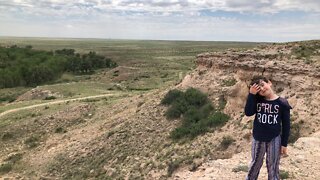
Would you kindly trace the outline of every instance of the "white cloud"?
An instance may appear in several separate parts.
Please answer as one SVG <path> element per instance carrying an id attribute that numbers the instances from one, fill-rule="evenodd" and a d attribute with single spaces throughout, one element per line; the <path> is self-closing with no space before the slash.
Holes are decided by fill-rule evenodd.
<path id="1" fill-rule="evenodd" d="M 174 12 L 208 10 L 218 10 L 239 12 L 266 13 L 274 13 L 286 10 L 286 11 L 295 10 L 309 12 L 320 12 L 320 0 L 258 0 L 254 1 L 250 0 L 176 0 L 165 0 L 161 1 L 157 0 L 117 0 L 113 1 L 101 0 L 84 0 L 80 1 L 76 0 L 44 0 L 40 1 L 36 0 L 9 0 L 0 2 L 0 7 L 12 8 L 16 8 L 29 13 L 49 15 L 57 15 L 61 14 L 66 15 L 77 15 L 81 14 L 86 15 L 95 12 L 107 12 L 124 11 L 141 12 L 139 11 L 148 12 Z"/>
<path id="2" fill-rule="evenodd" d="M 169 0 L 165 1 L 155 0 L 47 0 L 38 1 L 32 0 L 14 0 L 0 1 L 0 25 L 1 23 L 0 35 L 27 36 L 72 37 L 110 38 L 143 39 L 214 40 L 261 41 L 287 41 L 309 39 L 320 39 L 318 31 L 320 28 L 320 1 L 314 0 L 259 0 L 255 1 L 247 0 L 211 0 Z M 304 13 L 307 16 L 302 21 L 289 16 L 285 18 L 275 18 L 277 13 L 283 11 Z M 218 10 L 224 12 L 231 12 L 232 15 L 226 15 L 222 14 L 218 16 Z M 203 17 L 201 10 L 206 10 L 212 13 Z M 241 13 L 245 13 L 245 17 L 240 17 Z"/>

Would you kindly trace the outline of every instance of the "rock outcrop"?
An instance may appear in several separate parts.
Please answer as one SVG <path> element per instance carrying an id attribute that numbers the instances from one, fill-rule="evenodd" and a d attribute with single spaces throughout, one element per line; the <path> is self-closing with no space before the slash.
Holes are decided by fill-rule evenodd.
<path id="1" fill-rule="evenodd" d="M 234 155 L 234 158 L 223 160 L 213 160 L 200 167 L 197 172 L 181 171 L 185 173 L 178 172 L 173 178 L 178 179 L 244 179 L 245 173 L 235 173 L 231 170 L 240 163 L 247 165 L 249 164 L 250 150 L 249 140 L 244 141 L 252 129 L 252 123 L 253 117 L 245 117 L 243 111 L 249 88 L 248 87 L 252 77 L 255 75 L 263 75 L 272 80 L 273 88 L 278 95 L 287 99 L 293 108 L 291 112 L 291 137 L 293 141 L 300 137 L 305 137 L 300 139 L 295 143 L 289 145 L 289 150 L 292 153 L 290 158 L 284 159 L 283 165 L 283 169 L 288 170 L 291 178 L 296 179 L 312 179 L 312 177 L 318 177 L 309 172 L 300 173 L 303 171 L 311 171 L 315 168 L 308 168 L 316 158 L 316 166 L 320 169 L 319 160 L 320 155 L 318 151 L 314 151 L 310 148 L 306 151 L 301 150 L 303 142 L 317 142 L 308 144 L 314 144 L 319 150 L 319 137 L 313 134 L 320 132 L 320 77 L 319 54 L 305 58 L 297 58 L 294 53 L 294 50 L 299 47 L 299 43 L 282 44 L 266 46 L 243 52 L 238 52 L 231 50 L 224 52 L 198 54 L 196 62 L 197 66 L 196 70 L 185 77 L 177 87 L 184 89 L 188 87 L 194 87 L 199 89 L 208 94 L 213 102 L 218 106 L 222 102 L 226 103 L 224 112 L 230 115 L 232 119 L 225 129 L 232 138 L 236 139 L 238 149 L 241 153 Z M 296 161 L 301 161 L 301 167 L 297 167 Z M 267 177 L 264 173 L 263 178 Z M 301 160 L 297 160 L 299 156 Z M 215 175 L 219 173 L 219 177 Z"/>

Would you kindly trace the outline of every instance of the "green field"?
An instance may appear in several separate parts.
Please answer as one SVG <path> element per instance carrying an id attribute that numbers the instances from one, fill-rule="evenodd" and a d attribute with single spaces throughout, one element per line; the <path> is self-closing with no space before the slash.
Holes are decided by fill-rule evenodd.
<path id="1" fill-rule="evenodd" d="M 24 47 L 30 45 L 35 49 L 51 51 L 66 48 L 74 49 L 79 53 L 83 54 L 91 51 L 95 51 L 99 54 L 110 58 L 118 63 L 119 67 L 112 69 L 101 69 L 90 75 L 81 75 L 65 74 L 58 80 L 52 85 L 41 86 L 42 89 L 47 89 L 56 91 L 66 96 L 84 96 L 102 94 L 109 90 L 138 90 L 142 91 L 147 90 L 156 89 L 173 85 L 178 82 L 189 72 L 195 68 L 195 63 L 196 55 L 201 53 L 219 51 L 225 50 L 229 48 L 244 49 L 251 48 L 258 45 L 258 43 L 240 42 L 225 42 L 171 41 L 132 40 L 87 39 L 64 39 L 42 38 L 26 38 L 0 37 L 0 46 L 7 46 L 16 45 L 20 47 Z M 8 96 L 8 90 L 2 89 L 0 92 L 0 97 Z M 12 93 L 12 88 L 9 92 L 15 97 L 20 93 Z M 20 87 L 19 92 L 23 92 Z M 32 88 L 25 88 L 27 90 Z"/>
<path id="2" fill-rule="evenodd" d="M 202 157 L 211 144 L 206 144 L 191 152 L 187 144 L 183 148 L 170 145 L 171 141 L 167 140 L 166 135 L 169 126 L 164 118 L 156 119 L 156 117 L 161 116 L 161 109 L 153 102 L 157 97 L 152 91 L 161 91 L 179 82 L 184 76 L 195 68 L 196 55 L 205 52 L 222 51 L 229 48 L 244 49 L 255 47 L 259 43 L 223 42 L 166 41 L 113 40 L 91 39 L 6 38 L 0 36 L 0 46 L 10 46 L 15 45 L 22 47 L 31 45 L 33 49 L 40 50 L 54 51 L 58 49 L 75 49 L 77 53 L 85 54 L 92 51 L 109 58 L 116 62 L 119 66 L 115 68 L 97 69 L 94 73 L 86 74 L 74 74 L 70 72 L 65 73 L 56 81 L 34 87 L 20 87 L 0 89 L 0 113 L 5 114 L 0 117 L 0 139 L 1 143 L 0 156 L 7 158 L 0 161 L 0 175 L 8 173 L 16 173 L 20 176 L 35 179 L 43 173 L 67 179 L 87 179 L 91 177 L 118 179 L 126 174 L 122 169 L 134 172 L 129 179 L 141 178 L 151 169 L 160 170 L 168 167 L 169 171 L 173 171 L 179 164 L 192 163 L 193 159 Z M 14 101 L 16 97 L 34 88 L 43 92 L 47 90 L 60 95 L 47 99 L 42 97 L 38 98 L 27 98 L 23 101 Z M 73 142 L 80 143 L 79 148 L 85 147 L 90 153 L 85 155 L 81 150 L 73 149 Z M 107 175 L 104 169 L 109 166 L 115 167 L 114 175 Z M 50 154 L 46 145 L 51 143 L 54 150 Z M 169 155 L 177 152 L 177 158 L 173 161 Z M 141 163 L 144 163 L 146 167 L 142 168 Z M 105 149 L 97 151 L 101 146 Z M 38 107 L 30 108 L 31 104 Z M 146 126 L 152 131 L 145 130 Z M 104 95 L 96 98 L 95 95 Z M 149 157 L 145 161 L 143 157 Z M 96 170 L 92 175 L 92 169 Z M 32 156 L 37 153 L 37 157 Z"/>

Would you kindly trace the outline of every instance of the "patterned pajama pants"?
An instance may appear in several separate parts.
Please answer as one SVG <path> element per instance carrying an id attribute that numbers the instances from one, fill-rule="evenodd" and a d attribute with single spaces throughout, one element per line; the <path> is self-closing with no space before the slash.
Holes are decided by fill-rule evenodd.
<path id="1" fill-rule="evenodd" d="M 281 150 L 281 139 L 280 135 L 273 139 L 269 142 L 263 142 L 255 140 L 252 136 L 252 147 L 251 152 L 252 160 L 250 165 L 248 174 L 246 178 L 246 180 L 257 180 L 259 173 L 263 163 L 265 153 L 266 155 L 266 160 L 268 175 L 268 180 L 280 180 L 279 175 L 279 166 Z"/>

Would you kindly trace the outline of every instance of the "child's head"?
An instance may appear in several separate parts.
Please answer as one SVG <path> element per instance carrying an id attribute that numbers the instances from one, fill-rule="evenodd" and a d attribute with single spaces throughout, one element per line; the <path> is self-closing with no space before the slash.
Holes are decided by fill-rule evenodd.
<path id="1" fill-rule="evenodd" d="M 271 87 L 272 85 L 271 81 L 267 78 L 263 76 L 259 75 L 253 77 L 251 82 L 250 85 L 257 84 L 260 86 L 260 92 L 259 90 L 258 95 L 266 97 L 267 96 L 269 96 L 274 93 Z"/>

